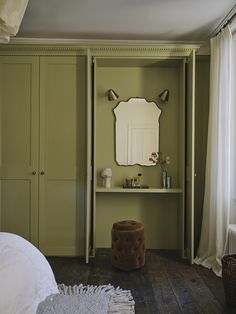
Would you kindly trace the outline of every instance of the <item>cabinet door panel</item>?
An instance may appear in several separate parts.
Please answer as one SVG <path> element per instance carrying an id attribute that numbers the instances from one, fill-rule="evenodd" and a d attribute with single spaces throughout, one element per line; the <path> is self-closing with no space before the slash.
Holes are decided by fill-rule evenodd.
<path id="1" fill-rule="evenodd" d="M 40 79 L 41 83 L 40 102 L 40 171 L 45 172 L 40 177 L 40 188 L 39 231 L 40 247 L 46 255 L 76 255 L 76 207 L 77 147 L 77 83 L 78 69 L 76 57 L 41 57 L 41 75 Z"/>
<path id="2" fill-rule="evenodd" d="M 14 233 L 20 235 L 26 239 L 30 240 L 30 215 L 31 209 L 29 196 L 32 188 L 30 184 L 30 180 L 24 180 L 4 179 L 1 183 L 1 192 L 2 196 L 1 200 L 2 208 L 2 216 L 1 214 L 2 222 L 2 226 L 1 230 Z"/>
<path id="3" fill-rule="evenodd" d="M 75 231 L 76 233 L 76 184 L 74 180 L 50 180 L 47 176 L 46 179 L 44 197 L 45 210 L 40 210 L 40 246 L 46 255 L 76 255 L 75 242 L 76 236 Z"/>
<path id="4" fill-rule="evenodd" d="M 36 246 L 38 243 L 38 201 L 37 197 L 38 189 L 38 184 L 37 175 L 32 175 L 33 171 L 37 172 L 38 164 L 38 120 L 39 104 L 38 99 L 39 91 L 38 87 L 39 63 L 38 57 L 0 57 L 0 116 L 1 134 L 0 138 L 1 154 L 0 176 L 1 180 L 1 230 L 16 233 L 32 241 Z"/>

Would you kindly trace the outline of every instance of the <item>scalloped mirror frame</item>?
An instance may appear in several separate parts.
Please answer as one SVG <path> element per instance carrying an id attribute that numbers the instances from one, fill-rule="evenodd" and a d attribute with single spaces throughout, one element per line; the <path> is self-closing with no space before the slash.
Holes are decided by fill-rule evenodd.
<path id="1" fill-rule="evenodd" d="M 150 102 L 143 98 L 131 98 L 126 101 L 122 101 L 113 109 L 116 118 L 115 125 L 115 131 L 116 161 L 118 165 L 133 165 L 137 164 L 147 166 L 154 166 L 153 162 L 149 160 L 151 153 L 159 151 L 159 119 L 162 112 L 155 102 Z"/>

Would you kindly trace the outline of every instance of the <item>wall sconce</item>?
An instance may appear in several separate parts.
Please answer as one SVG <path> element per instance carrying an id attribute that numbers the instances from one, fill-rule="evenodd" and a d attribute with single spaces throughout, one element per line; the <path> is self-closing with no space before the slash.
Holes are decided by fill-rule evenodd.
<path id="1" fill-rule="evenodd" d="M 113 101 L 118 99 L 119 97 L 119 96 L 113 89 L 109 89 L 107 93 L 108 99 L 109 101 Z"/>
<path id="2" fill-rule="evenodd" d="M 164 90 L 160 93 L 158 97 L 159 97 L 159 101 L 160 99 L 162 103 L 164 103 L 168 102 L 169 98 L 169 91 L 170 90 L 166 89 Z"/>

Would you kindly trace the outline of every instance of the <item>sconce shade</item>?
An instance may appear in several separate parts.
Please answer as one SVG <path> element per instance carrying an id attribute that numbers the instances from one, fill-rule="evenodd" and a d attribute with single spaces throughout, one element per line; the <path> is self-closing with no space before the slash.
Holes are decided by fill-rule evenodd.
<path id="1" fill-rule="evenodd" d="M 113 89 L 109 89 L 107 95 L 108 95 L 108 99 L 109 101 L 113 101 L 119 98 L 119 96 Z"/>
<path id="2" fill-rule="evenodd" d="M 163 102 L 168 102 L 169 98 L 169 90 L 167 89 L 163 90 L 159 95 L 159 99 Z"/>

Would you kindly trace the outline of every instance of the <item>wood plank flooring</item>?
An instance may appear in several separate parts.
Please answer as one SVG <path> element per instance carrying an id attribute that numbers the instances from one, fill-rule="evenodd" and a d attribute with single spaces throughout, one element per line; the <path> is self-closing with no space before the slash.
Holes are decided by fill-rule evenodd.
<path id="1" fill-rule="evenodd" d="M 123 289 L 131 290 L 135 303 L 135 313 L 139 314 L 178 313 L 194 314 L 197 313 L 215 314 L 220 313 L 236 313 L 236 309 L 230 308 L 225 306 L 225 300 L 222 279 L 217 277 L 213 272 L 200 266 L 188 264 L 177 256 L 176 252 L 172 251 L 152 250 L 147 250 L 146 255 L 146 263 L 144 267 L 138 270 L 127 272 L 121 271 L 113 268 L 110 262 L 110 249 L 99 249 L 96 254 L 96 258 L 91 259 L 90 265 L 86 265 L 83 258 L 74 258 L 48 257 L 48 260 L 53 270 L 58 283 L 63 283 L 67 285 L 82 284 L 102 285 L 110 283 L 115 287 L 119 286 Z"/>

